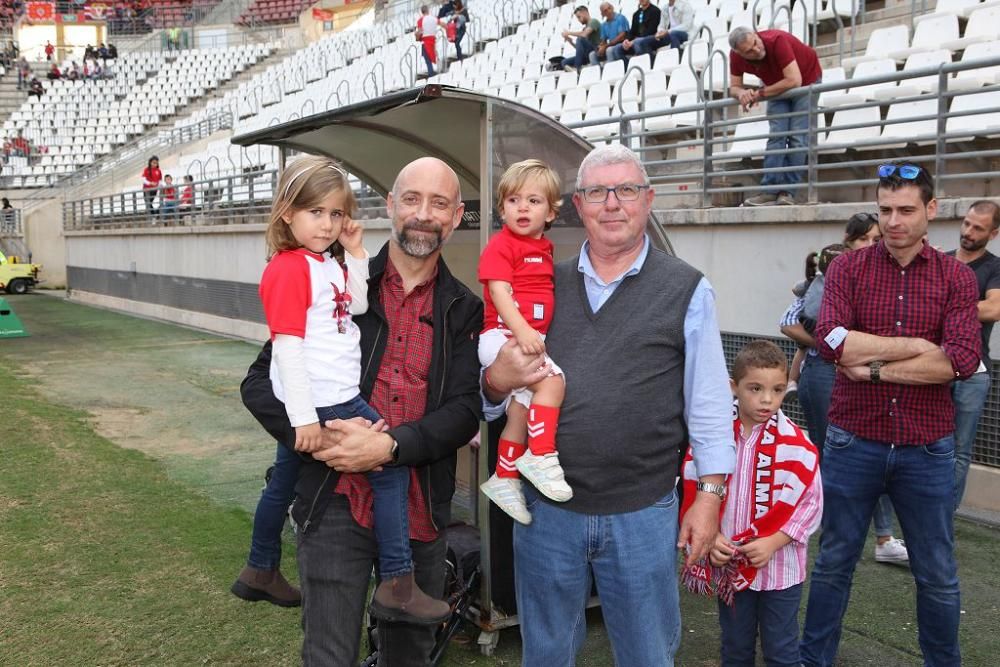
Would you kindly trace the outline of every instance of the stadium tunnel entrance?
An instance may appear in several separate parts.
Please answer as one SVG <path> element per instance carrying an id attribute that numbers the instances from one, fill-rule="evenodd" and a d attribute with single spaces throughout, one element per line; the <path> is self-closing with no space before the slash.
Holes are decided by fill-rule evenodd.
<path id="1" fill-rule="evenodd" d="M 582 226 L 571 201 L 579 164 L 592 147 L 589 142 L 547 116 L 515 102 L 448 86 L 427 85 L 233 137 L 234 145 L 270 144 L 281 148 L 281 168 L 294 152 L 323 154 L 341 161 L 346 170 L 385 197 L 403 165 L 423 156 L 439 157 L 457 172 L 466 206 L 463 220 L 442 251 L 451 271 L 477 293 L 482 293 L 476 279 L 478 259 L 491 234 L 500 229 L 500 222 L 494 211 L 494 190 L 506 166 L 529 157 L 543 160 L 556 170 L 562 181 L 563 207 L 548 236 L 554 244 L 556 262 L 577 255 L 584 239 Z M 512 520 L 478 495 L 478 483 L 488 478 L 495 465 L 497 441 L 503 423 L 494 423 L 482 429 L 481 439 L 490 445 L 485 452 L 464 448 L 459 452 L 458 486 L 468 488 L 468 515 L 479 528 L 482 575 L 478 604 L 471 611 L 483 632 L 479 642 L 487 652 L 497 640 L 497 630 L 517 624 L 511 544 Z M 653 244 L 673 255 L 672 247 L 660 223 L 652 216 L 647 227 Z"/>

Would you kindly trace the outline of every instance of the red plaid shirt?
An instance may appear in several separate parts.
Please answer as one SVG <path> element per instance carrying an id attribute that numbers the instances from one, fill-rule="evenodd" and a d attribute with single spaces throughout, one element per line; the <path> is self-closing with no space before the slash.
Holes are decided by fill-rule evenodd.
<path id="1" fill-rule="evenodd" d="M 939 345 L 950 361 L 957 378 L 965 378 L 975 372 L 980 361 L 979 324 L 977 314 L 977 285 L 973 272 L 960 262 L 926 245 L 908 266 L 901 268 L 882 242 L 875 246 L 843 255 L 831 263 L 825 278 L 824 295 L 815 332 L 819 354 L 829 361 L 837 361 L 844 346 L 832 350 L 824 338 L 837 327 L 885 337 L 919 337 Z M 948 384 L 918 386 L 887 383 L 854 382 L 838 372 L 834 385 L 829 416 L 830 422 L 863 438 L 898 445 L 925 445 L 954 432 L 954 409 Z"/>
<path id="2" fill-rule="evenodd" d="M 433 342 L 432 309 L 437 272 L 406 295 L 400 274 L 389 259 L 380 284 L 380 298 L 388 323 L 388 338 L 369 402 L 391 428 L 420 419 L 425 414 L 427 389 Z M 370 484 L 364 474 L 341 474 L 334 491 L 347 496 L 354 521 L 366 528 L 373 528 L 373 496 Z M 411 468 L 408 501 L 409 538 L 427 543 L 438 536 L 415 468 Z"/>

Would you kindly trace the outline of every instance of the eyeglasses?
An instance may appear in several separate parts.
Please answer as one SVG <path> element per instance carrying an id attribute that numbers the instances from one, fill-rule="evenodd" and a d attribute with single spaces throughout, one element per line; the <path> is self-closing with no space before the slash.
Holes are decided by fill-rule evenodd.
<path id="1" fill-rule="evenodd" d="M 643 190 L 650 188 L 650 185 L 642 185 L 627 183 L 612 187 L 600 185 L 577 189 L 576 192 L 582 194 L 584 200 L 588 203 L 606 203 L 609 192 L 613 192 L 619 201 L 633 201 L 638 199 Z"/>
<path id="2" fill-rule="evenodd" d="M 887 164 L 883 164 L 878 167 L 877 171 L 879 179 L 883 179 L 891 177 L 895 174 L 900 178 L 907 180 L 915 180 L 920 175 L 922 168 L 916 165 L 910 164 L 899 165 Z"/>

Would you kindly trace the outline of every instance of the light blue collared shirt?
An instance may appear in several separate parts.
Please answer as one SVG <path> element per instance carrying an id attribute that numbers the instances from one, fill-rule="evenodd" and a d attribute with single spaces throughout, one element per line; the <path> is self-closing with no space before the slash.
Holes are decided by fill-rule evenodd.
<path id="1" fill-rule="evenodd" d="M 693 458 L 700 475 L 731 474 L 735 466 L 735 446 L 732 423 L 732 397 L 716 314 L 714 292 L 706 278 L 702 277 L 694 290 L 685 315 L 684 326 L 685 348 L 684 385 L 685 414 Z M 611 282 L 604 282 L 596 273 L 589 257 L 589 243 L 585 241 L 580 252 L 578 270 L 583 274 L 585 287 L 591 309 L 596 313 L 606 302 L 626 277 L 639 273 L 649 253 L 650 243 L 647 235 L 642 249 L 632 266 Z M 503 413 L 506 404 L 494 405 L 484 398 L 484 414 L 488 420 L 493 420 Z"/>

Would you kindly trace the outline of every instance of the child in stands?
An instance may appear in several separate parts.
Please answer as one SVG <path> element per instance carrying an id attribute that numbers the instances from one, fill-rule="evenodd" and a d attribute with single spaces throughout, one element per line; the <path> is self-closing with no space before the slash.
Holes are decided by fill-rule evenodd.
<path id="1" fill-rule="evenodd" d="M 165 222 L 171 222 L 176 215 L 178 204 L 178 194 L 177 189 L 173 183 L 172 176 L 168 174 L 164 176 L 164 183 L 160 192 L 161 205 L 160 209 L 160 213 Z"/>
<path id="2" fill-rule="evenodd" d="M 686 569 L 681 579 L 690 591 L 717 596 L 721 631 L 721 662 L 724 667 L 755 664 L 755 650 L 758 633 L 766 665 L 800 665 L 797 617 L 807 565 L 807 546 L 810 535 L 819 527 L 823 503 L 817 449 L 780 408 L 788 382 L 787 357 L 774 343 L 757 339 L 744 346 L 734 361 L 731 385 L 735 396 L 733 429 L 737 453 L 736 471 L 728 478 L 719 531 L 706 564 L 703 560 Z M 698 474 L 690 452 L 682 466 L 683 494 L 681 517 L 694 499 Z"/>
<path id="3" fill-rule="evenodd" d="M 360 417 L 379 425 L 381 418 L 360 394 L 361 359 L 360 330 L 351 317 L 368 311 L 368 255 L 363 246 L 361 224 L 351 219 L 357 206 L 345 172 L 330 158 L 314 156 L 299 159 L 282 173 L 267 230 L 267 241 L 271 256 L 262 276 L 259 290 L 272 341 L 271 380 L 275 396 L 285 404 L 286 413 L 296 433 L 293 452 L 279 445 L 274 472 L 258 506 L 250 559 L 231 589 L 239 597 L 253 601 L 263 599 L 286 607 L 299 604 L 299 595 L 278 573 L 281 529 L 297 476 L 298 452 L 308 455 L 323 448 L 321 424 L 331 420 Z M 449 604 L 426 595 L 414 582 L 407 510 L 409 467 L 388 466 L 366 474 L 374 495 L 374 533 L 378 543 L 380 583 L 373 597 L 372 613 L 390 621 L 438 625 L 450 616 Z M 282 480 L 283 488 L 271 488 L 276 479 Z"/>
<path id="4" fill-rule="evenodd" d="M 545 334 L 552 319 L 554 304 L 553 280 L 554 268 L 552 243 L 543 235 L 558 215 L 561 199 L 558 175 L 542 161 L 526 160 L 511 166 L 500 179 L 497 200 L 503 223 L 501 231 L 493 236 L 480 258 L 479 279 L 486 286 L 484 326 L 479 343 L 480 362 L 486 368 L 495 360 L 500 347 L 510 338 L 514 338 L 526 354 L 542 354 L 545 350 Z M 565 480 L 555 447 L 555 435 L 565 389 L 562 371 L 546 357 L 552 368 L 550 375 L 536 384 L 513 392 L 507 410 L 507 422 L 499 441 L 496 473 L 480 487 L 486 496 L 517 521 L 527 525 L 531 520 L 521 486 L 519 471 L 546 497 L 563 503 L 572 497 L 572 491 Z"/>

